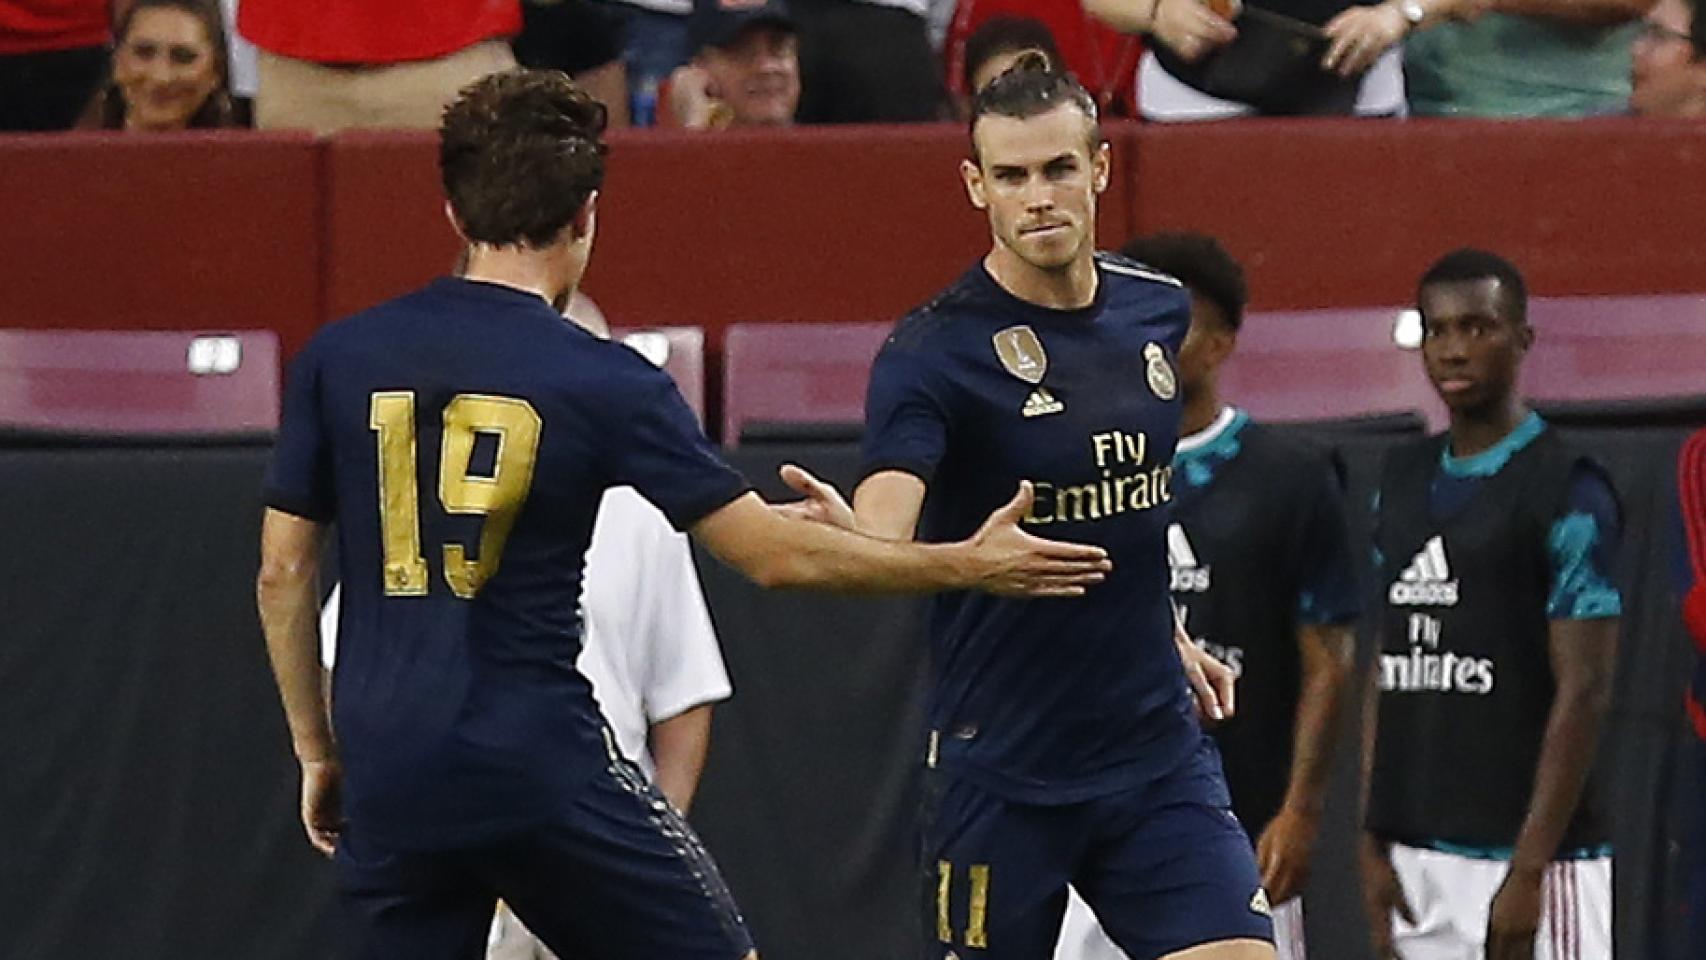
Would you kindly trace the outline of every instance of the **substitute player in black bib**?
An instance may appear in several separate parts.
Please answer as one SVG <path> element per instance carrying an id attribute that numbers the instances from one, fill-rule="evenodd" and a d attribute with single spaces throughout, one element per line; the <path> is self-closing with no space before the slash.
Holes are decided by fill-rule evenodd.
<path id="1" fill-rule="evenodd" d="M 927 756 L 936 792 L 925 828 L 933 956 L 1044 960 L 1053 952 L 1070 883 L 1081 891 L 1116 942 L 1136 960 L 1178 955 L 1225 960 L 1272 958 L 1270 914 L 1248 842 L 1233 815 L 1215 748 L 1196 721 L 1175 641 L 1165 544 L 1180 408 L 1176 359 L 1189 322 L 1189 298 L 1177 281 L 1123 258 L 1094 254 L 1095 201 L 1108 181 L 1110 159 L 1090 98 L 1076 82 L 1027 59 L 979 92 L 973 102 L 972 157 L 961 166 L 969 198 L 991 219 L 992 251 L 936 299 L 900 321 L 873 367 L 868 397 L 865 477 L 854 495 L 859 528 L 896 539 L 955 540 L 1019 478 L 1034 482 L 1037 498 L 1024 522 L 1028 529 L 1106 547 L 1115 564 L 1109 580 L 1076 601 L 993 602 L 968 594 L 944 595 L 932 610 L 933 676 Z"/>
<path id="2" fill-rule="evenodd" d="M 587 960 L 733 960 L 755 956 L 743 922 L 711 861 L 678 813 L 617 751 L 576 661 L 580 646 L 579 579 L 597 508 L 608 487 L 630 485 L 715 553 L 762 584 L 884 591 L 987 590 L 1070 597 L 1103 577 L 1102 550 L 1038 540 L 1017 527 L 1032 502 L 1026 488 L 966 542 L 931 548 L 860 537 L 764 504 L 716 454 L 668 376 L 633 351 L 564 322 L 554 304 L 571 295 L 589 258 L 604 160 L 603 109 L 560 74 L 515 70 L 473 83 L 445 113 L 439 158 L 454 225 L 472 247 L 467 271 L 323 329 L 294 361 L 269 479 L 258 592 L 264 631 L 303 775 L 302 817 L 312 843 L 335 858 L 355 956 L 375 960 L 477 959 L 499 897 L 559 955 Z M 318 666 L 316 569 L 324 532 L 336 523 L 344 606 L 329 725 Z"/>
<path id="3" fill-rule="evenodd" d="M 1504 259 L 1483 251 L 1459 250 L 1437 261 L 1417 286 L 1426 372 L 1450 412 L 1450 432 L 1395 448 L 1385 459 L 1376 511 L 1376 549 L 1383 603 L 1377 669 L 1378 715 L 1363 852 L 1365 888 L 1377 946 L 1407 960 L 1445 960 L 1485 956 L 1491 960 L 1609 960 L 1612 954 L 1610 834 L 1590 772 L 1611 693 L 1621 602 L 1612 574 L 1622 525 L 1618 501 L 1606 473 L 1525 406 L 1516 388 L 1520 364 L 1534 335 L 1526 320 L 1526 289 L 1520 273 Z"/>
<path id="4" fill-rule="evenodd" d="M 1173 519 L 1167 534 L 1172 594 L 1192 638 L 1238 672 L 1237 715 L 1214 728 L 1236 812 L 1257 851 L 1258 866 L 1274 908 L 1276 952 L 1281 960 L 1304 960 L 1302 889 L 1308 874 L 1354 648 L 1352 626 L 1360 607 L 1339 465 L 1329 450 L 1267 427 L 1222 400 L 1217 385 L 1219 368 L 1234 351 L 1247 297 L 1243 270 L 1213 238 L 1199 234 L 1164 234 L 1133 239 L 1121 253 L 1181 280 L 1191 295 L 1193 316 L 1177 363 L 1183 400 L 1182 437 L 1173 461 Z M 1116 960 L 1121 956 L 1076 897 L 1069 908 L 1056 960 Z"/>

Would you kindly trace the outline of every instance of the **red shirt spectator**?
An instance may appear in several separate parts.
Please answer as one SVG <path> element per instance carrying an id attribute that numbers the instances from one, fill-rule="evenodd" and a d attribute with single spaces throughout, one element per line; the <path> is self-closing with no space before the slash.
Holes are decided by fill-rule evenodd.
<path id="1" fill-rule="evenodd" d="M 320 63 L 383 64 L 433 59 L 470 47 L 483 40 L 517 34 L 521 27 L 520 6 L 515 0 L 387 0 L 244 0 L 239 11 L 239 32 L 261 48 L 280 55 Z"/>

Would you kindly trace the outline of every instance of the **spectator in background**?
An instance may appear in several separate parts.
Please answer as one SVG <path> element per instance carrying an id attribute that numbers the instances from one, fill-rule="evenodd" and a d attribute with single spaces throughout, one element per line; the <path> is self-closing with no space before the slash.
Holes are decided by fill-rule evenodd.
<path id="1" fill-rule="evenodd" d="M 971 93 L 983 85 L 972 81 L 980 63 L 988 63 L 993 55 L 1033 49 L 1045 54 L 1050 63 L 1077 77 L 1096 99 L 1103 115 L 1133 116 L 1136 110 L 1135 67 L 1142 47 L 1137 37 L 1121 34 L 1089 19 L 1078 0 L 958 0 L 944 50 L 948 88 L 961 112 L 965 112 Z M 989 79 L 1003 70 L 988 70 Z"/>
<path id="2" fill-rule="evenodd" d="M 677 124 L 690 129 L 719 129 L 737 126 L 782 126 L 794 123 L 801 97 L 801 72 L 795 23 L 782 0 L 769 0 L 743 9 L 711 0 L 701 0 L 694 14 L 693 33 L 698 51 L 692 63 L 677 70 L 670 80 L 670 110 Z"/>
<path id="3" fill-rule="evenodd" d="M 239 31 L 258 47 L 258 87 L 255 108 L 256 125 L 263 128 L 305 128 L 325 133 L 349 127 L 437 128 L 443 108 L 463 86 L 485 75 L 516 66 L 508 40 L 522 28 L 519 0 L 433 0 L 429 4 L 399 0 L 242 0 Z"/>
<path id="4" fill-rule="evenodd" d="M 1706 22 L 1696 15 L 1699 0 L 1659 0 L 1645 19 L 1633 49 L 1631 108 L 1636 114 L 1644 116 L 1706 117 Z"/>
<path id="5" fill-rule="evenodd" d="M 8 0 L 0 5 L 0 132 L 66 130 L 76 124 L 104 79 L 109 64 L 107 47 L 113 10 L 127 5 L 106 0 Z"/>
<path id="6" fill-rule="evenodd" d="M 1252 115 L 1351 115 L 1381 117 L 1401 115 L 1405 110 L 1404 75 L 1396 45 L 1413 21 L 1417 0 L 1389 0 L 1374 7 L 1360 7 L 1344 0 L 1082 0 L 1089 14 L 1123 32 L 1148 34 L 1154 41 L 1140 59 L 1138 78 L 1139 113 L 1146 119 L 1169 122 L 1227 119 Z"/>
<path id="7" fill-rule="evenodd" d="M 1445 0 L 1449 21 L 1431 25 L 1406 40 L 1403 52 L 1411 113 L 1421 116 L 1489 117 L 1576 117 L 1626 112 L 1631 96 L 1631 48 L 1640 29 L 1639 20 L 1654 6 L 1654 0 Z M 1434 10 L 1431 0 L 1418 0 L 1424 9 Z"/>
<path id="8" fill-rule="evenodd" d="M 621 13 L 608 4 L 594 0 L 522 0 L 523 28 L 512 44 L 516 59 L 521 65 L 536 69 L 555 69 L 571 75 L 577 85 L 606 107 L 608 129 L 630 125 L 630 104 L 626 66 L 622 58 L 623 21 Z"/>
<path id="9" fill-rule="evenodd" d="M 690 16 L 693 11 L 693 0 L 615 0 L 622 20 L 622 51 L 630 97 L 633 125 L 650 126 L 657 124 L 659 99 L 674 71 L 688 63 L 695 51 L 690 32 Z"/>
<path id="10" fill-rule="evenodd" d="M 798 118 L 801 123 L 868 123 L 932 121 L 946 118 L 947 102 L 938 60 L 927 33 L 928 0 L 791 0 L 791 11 L 798 27 L 802 90 Z M 738 6 L 742 0 L 694 0 L 698 3 L 720 3 L 726 10 Z"/>
<path id="11" fill-rule="evenodd" d="M 228 49 L 219 9 L 209 0 L 136 0 L 117 25 L 112 80 L 100 98 L 98 123 L 103 129 L 148 132 L 227 127 L 235 125 L 233 105 L 228 90 Z"/>
<path id="12" fill-rule="evenodd" d="M 958 48 L 950 53 L 950 63 L 958 62 L 958 74 L 949 73 L 949 86 L 961 115 L 969 115 L 970 97 L 1014 65 L 1023 54 L 1032 53 L 1041 56 L 1051 69 L 1069 72 L 1052 33 L 1046 25 L 1032 17 L 1000 15 L 987 19 L 959 43 Z"/>

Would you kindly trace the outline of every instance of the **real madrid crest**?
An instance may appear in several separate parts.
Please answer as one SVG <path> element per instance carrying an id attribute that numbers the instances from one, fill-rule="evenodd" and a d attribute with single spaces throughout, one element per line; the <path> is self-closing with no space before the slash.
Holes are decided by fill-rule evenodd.
<path id="1" fill-rule="evenodd" d="M 1046 351 L 1034 330 L 1028 324 L 1004 328 L 993 336 L 993 342 L 997 355 L 1003 366 L 1011 375 L 1034 386 L 1022 409 L 1022 415 L 1028 418 L 1061 412 L 1065 406 L 1041 385 L 1048 366 Z"/>
<path id="2" fill-rule="evenodd" d="M 1164 349 L 1158 343 L 1150 342 L 1145 346 L 1143 351 L 1146 362 L 1146 377 L 1148 385 L 1156 396 L 1165 401 L 1174 399 L 1177 391 L 1177 381 L 1176 376 L 1166 357 Z"/>

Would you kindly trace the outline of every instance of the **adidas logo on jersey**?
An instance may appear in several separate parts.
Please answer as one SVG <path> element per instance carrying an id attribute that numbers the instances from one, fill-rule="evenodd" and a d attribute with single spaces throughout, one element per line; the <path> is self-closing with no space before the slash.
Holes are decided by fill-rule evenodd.
<path id="1" fill-rule="evenodd" d="M 1389 602 L 1396 606 L 1455 606 L 1459 599 L 1458 581 L 1452 579 L 1442 537 L 1436 535 L 1427 541 L 1389 589 Z"/>
<path id="2" fill-rule="evenodd" d="M 1057 413 L 1064 410 L 1064 405 L 1059 401 L 1045 388 L 1039 386 L 1030 393 L 1022 409 L 1022 416 L 1029 418 Z"/>
<path id="3" fill-rule="evenodd" d="M 1183 527 L 1174 522 L 1167 529 L 1168 556 L 1171 573 L 1170 591 L 1177 593 L 1199 593 L 1209 591 L 1211 584 L 1211 567 L 1201 566 Z"/>

